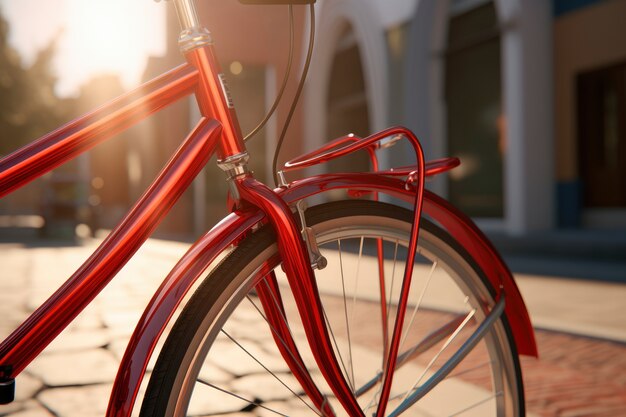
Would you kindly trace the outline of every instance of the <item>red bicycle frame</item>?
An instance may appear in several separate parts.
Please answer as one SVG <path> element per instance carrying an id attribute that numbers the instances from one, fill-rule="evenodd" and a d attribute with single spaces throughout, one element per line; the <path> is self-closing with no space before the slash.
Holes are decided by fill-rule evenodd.
<path id="1" fill-rule="evenodd" d="M 207 33 L 199 29 L 191 13 L 180 19 L 184 29 L 197 31 L 189 35 L 186 53 L 187 63 L 20 149 L 0 161 L 0 198 L 170 104 L 194 92 L 203 116 L 149 188 L 119 224 L 77 271 L 40 307 L 0 344 L 0 384 L 13 380 L 100 292 L 141 246 L 215 152 L 240 198 L 238 209 L 196 242 L 166 278 L 146 309 L 132 336 L 116 377 L 107 412 L 108 416 L 126 416 L 130 414 L 149 359 L 159 338 L 184 295 L 217 256 L 260 222 L 269 222 L 276 230 L 279 252 L 317 363 L 337 398 L 350 415 L 363 416 L 335 358 L 321 310 L 319 297 L 306 246 L 289 207 L 307 197 L 333 189 L 345 189 L 353 193 L 386 193 L 414 203 L 414 220 L 402 293 L 392 337 L 386 349 L 387 360 L 378 415 L 383 415 L 390 389 L 406 304 L 422 209 L 442 225 L 477 261 L 486 273 L 494 288 L 507 296 L 505 313 L 511 324 L 518 350 L 522 354 L 536 354 L 533 332 L 524 304 L 510 273 L 494 249 L 470 220 L 444 200 L 424 190 L 424 177 L 445 171 L 459 162 L 451 159 L 425 163 L 419 142 L 411 132 L 402 128 L 395 128 L 358 140 L 354 138 L 334 143 L 341 148 L 326 147 L 286 165 L 287 170 L 313 165 L 363 149 L 372 151 L 383 138 L 400 134 L 409 139 L 416 152 L 417 165 L 389 171 L 355 174 L 330 174 L 315 176 L 272 190 L 255 180 L 245 167 L 246 153 L 238 122 Z M 316 406 L 323 408 L 323 400 L 294 362 L 291 368 Z M 177 6 L 193 4 L 186 0 L 177 0 Z"/>
<path id="2" fill-rule="evenodd" d="M 0 345 L 0 378 L 13 378 L 56 337 L 97 294 L 122 267 L 148 237 L 193 179 L 206 163 L 217 146 L 222 128 L 216 120 L 202 118 L 198 125 L 180 147 L 154 182 L 126 216 L 86 262 L 39 308 Z M 197 82 L 197 70 L 185 65 L 110 103 L 99 110 L 69 124 L 8 156 L 0 161 L 0 197 L 72 158 L 175 100 L 190 93 Z"/>

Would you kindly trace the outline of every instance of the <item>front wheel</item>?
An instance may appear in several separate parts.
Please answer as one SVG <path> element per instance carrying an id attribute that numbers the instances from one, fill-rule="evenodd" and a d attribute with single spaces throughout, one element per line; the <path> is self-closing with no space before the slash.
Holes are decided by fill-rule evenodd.
<path id="1" fill-rule="evenodd" d="M 347 415 L 325 383 L 312 358 L 289 287 L 283 274 L 273 232 L 269 227 L 263 227 L 248 237 L 212 271 L 190 300 L 176 322 L 159 356 L 150 380 L 141 410 L 141 416 L 202 416 L 241 413 L 245 415 Z M 426 220 L 422 220 L 410 294 L 387 413 L 391 416 L 524 416 L 523 390 L 519 362 L 506 317 L 498 317 L 467 356 L 418 401 L 409 401 L 438 371 L 458 360 L 458 352 L 485 322 L 496 303 L 493 290 L 482 272 L 464 250 L 442 230 Z M 399 207 L 379 202 L 352 200 L 313 206 L 306 213 L 307 226 L 312 226 L 323 256 L 329 261 L 327 267 L 315 272 L 325 316 L 338 362 L 365 415 L 374 415 L 378 402 L 385 351 L 391 337 L 413 213 Z M 281 319 L 287 326 L 308 371 L 327 404 L 317 408 L 290 371 L 277 344 L 275 323 L 270 324 L 258 293 L 269 285 L 270 270 L 276 273 L 281 302 Z"/>

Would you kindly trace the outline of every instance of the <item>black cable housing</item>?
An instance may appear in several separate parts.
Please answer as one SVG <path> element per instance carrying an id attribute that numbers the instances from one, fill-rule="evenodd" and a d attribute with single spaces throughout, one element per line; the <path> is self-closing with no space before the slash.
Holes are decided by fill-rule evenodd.
<path id="1" fill-rule="evenodd" d="M 292 119 L 304 86 L 307 75 L 309 70 L 313 52 L 315 33 L 315 14 L 314 5 L 310 4 L 310 28 L 309 45 L 307 54 L 301 77 L 299 82 L 298 87 L 290 107 L 290 109 L 284 124 L 275 150 L 272 167 L 274 182 L 275 186 L 278 186 L 279 182 L 277 168 L 278 157 L 281 149 L 289 126 Z"/>

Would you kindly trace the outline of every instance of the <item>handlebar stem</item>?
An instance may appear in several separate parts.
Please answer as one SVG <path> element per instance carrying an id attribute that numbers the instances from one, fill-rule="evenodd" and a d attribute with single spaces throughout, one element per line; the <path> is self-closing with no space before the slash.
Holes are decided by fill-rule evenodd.
<path id="1" fill-rule="evenodd" d="M 183 54 L 197 48 L 209 45 L 213 43 L 210 32 L 205 28 L 200 25 L 197 12 L 195 6 L 194 0 L 174 0 L 176 11 L 181 28 L 181 32 L 178 41 L 180 50 Z"/>
<path id="2" fill-rule="evenodd" d="M 188 30 L 193 28 L 197 28 L 200 26 L 198 16 L 196 9 L 194 0 L 174 0 L 174 2 L 180 25 L 183 31 Z"/>

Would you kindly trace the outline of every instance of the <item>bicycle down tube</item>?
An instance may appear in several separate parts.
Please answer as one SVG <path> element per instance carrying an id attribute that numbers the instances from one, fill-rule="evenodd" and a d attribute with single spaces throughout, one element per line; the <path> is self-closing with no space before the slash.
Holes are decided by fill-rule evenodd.
<path id="1" fill-rule="evenodd" d="M 13 378 L 70 323 L 73 318 L 86 306 L 133 254 L 158 224 L 160 220 L 186 188 L 209 157 L 217 141 L 220 128 L 216 122 L 204 119 L 179 149 L 162 173 L 128 215 L 94 253 L 58 291 L 38 309 L 0 345 L 0 378 Z M 0 161 L 0 196 L 4 195 L 58 166 L 134 124 L 165 106 L 191 93 L 197 80 L 197 71 L 188 65 L 184 65 L 105 105 L 100 109 L 72 122 L 11 154 Z"/>

